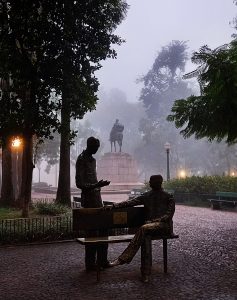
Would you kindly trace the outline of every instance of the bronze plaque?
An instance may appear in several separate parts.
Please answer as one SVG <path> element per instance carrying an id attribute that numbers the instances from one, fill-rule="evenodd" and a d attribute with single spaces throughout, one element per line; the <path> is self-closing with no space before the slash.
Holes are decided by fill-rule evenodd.
<path id="1" fill-rule="evenodd" d="M 127 212 L 114 212 L 113 215 L 113 224 L 118 224 L 116 225 L 123 224 L 127 224 Z"/>

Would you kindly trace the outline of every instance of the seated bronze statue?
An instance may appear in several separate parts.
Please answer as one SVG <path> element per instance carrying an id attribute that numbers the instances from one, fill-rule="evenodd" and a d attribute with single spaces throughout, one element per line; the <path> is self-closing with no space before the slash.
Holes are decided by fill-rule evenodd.
<path id="1" fill-rule="evenodd" d="M 172 223 L 172 218 L 174 214 L 175 210 L 175 204 L 173 196 L 166 192 L 162 189 L 162 185 L 163 179 L 161 175 L 151 175 L 149 183 L 152 190 L 130 200 L 119 203 L 113 204 L 112 209 L 136 206 L 139 205 L 144 205 L 145 211 L 145 224 L 140 227 L 126 249 L 124 251 L 118 258 L 110 263 L 110 267 L 121 265 L 126 263 L 130 263 L 144 241 L 146 236 L 153 235 L 167 235 L 171 234 L 173 230 Z M 146 264 L 142 264 L 141 269 L 143 282 L 147 282 L 149 280 L 149 276 L 151 272 L 151 264 L 150 263 Z M 152 246 L 148 244 L 148 247 Z M 150 252 L 150 249 L 146 250 Z"/>

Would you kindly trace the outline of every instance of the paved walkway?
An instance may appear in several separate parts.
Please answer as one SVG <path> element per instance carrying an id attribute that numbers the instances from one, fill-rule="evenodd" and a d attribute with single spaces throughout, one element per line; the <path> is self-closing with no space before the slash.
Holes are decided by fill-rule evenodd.
<path id="1" fill-rule="evenodd" d="M 169 254 L 168 269 L 168 275 L 163 274 L 161 241 L 155 241 L 153 248 L 153 271 L 151 281 L 145 284 L 140 281 L 140 252 L 136 256 L 130 265 L 125 265 L 103 271 L 101 275 L 101 283 L 96 283 L 96 273 L 85 273 L 83 261 L 84 251 L 83 247 L 74 242 L 57 244 L 0 248 L 0 300 L 24 299 L 28 300 L 35 299 L 63 299 L 67 300 L 76 299 L 80 300 L 101 299 L 137 299 L 162 299 L 169 300 L 190 299 L 237 300 L 237 212 L 214 211 L 210 209 L 188 207 L 177 205 L 174 221 L 175 227 L 175 232 L 179 234 L 181 238 L 169 242 L 168 250 Z M 124 248 L 126 244 L 114 244 L 109 247 L 110 259 L 116 258 Z"/>

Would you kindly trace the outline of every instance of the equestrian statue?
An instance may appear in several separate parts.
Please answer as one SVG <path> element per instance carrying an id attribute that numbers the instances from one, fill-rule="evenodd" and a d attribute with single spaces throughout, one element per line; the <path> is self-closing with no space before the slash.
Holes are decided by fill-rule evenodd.
<path id="1" fill-rule="evenodd" d="M 110 135 L 110 139 L 109 139 L 111 143 L 111 152 L 113 151 L 113 147 L 114 145 L 114 150 L 116 153 L 116 142 L 117 142 L 120 148 L 119 152 L 121 152 L 122 147 L 123 133 L 124 127 L 121 123 L 120 124 L 118 119 L 117 118 L 111 130 Z"/>

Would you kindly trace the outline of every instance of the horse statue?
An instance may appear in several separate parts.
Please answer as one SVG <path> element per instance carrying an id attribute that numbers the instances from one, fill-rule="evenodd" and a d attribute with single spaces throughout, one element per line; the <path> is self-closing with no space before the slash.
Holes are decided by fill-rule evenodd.
<path id="1" fill-rule="evenodd" d="M 122 146 L 123 134 L 124 126 L 121 124 L 120 124 L 118 119 L 116 119 L 116 121 L 112 128 L 111 132 L 110 133 L 110 139 L 109 139 L 111 143 L 111 152 L 113 151 L 113 147 L 114 145 L 114 150 L 116 153 L 116 142 L 117 142 L 120 148 L 119 152 L 121 152 Z"/>

